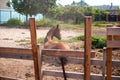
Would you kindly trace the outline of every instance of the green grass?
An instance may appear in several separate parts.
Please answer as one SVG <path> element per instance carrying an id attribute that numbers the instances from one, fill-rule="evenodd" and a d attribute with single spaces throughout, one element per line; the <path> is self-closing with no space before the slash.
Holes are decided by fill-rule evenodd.
<path id="1" fill-rule="evenodd" d="M 79 24 L 71 24 L 67 23 L 69 24 L 65 23 L 60 23 L 60 27 L 63 29 L 71 29 L 69 28 L 73 29 L 77 29 L 84 28 L 84 23 L 82 22 Z M 101 27 L 105 28 L 107 24 L 111 24 L 115 25 L 116 24 L 120 24 L 120 22 L 113 22 L 99 21 L 96 21 L 92 22 L 92 28 L 103 28 Z M 59 24 L 59 23 L 58 22 L 58 24 Z"/>
<path id="2" fill-rule="evenodd" d="M 79 24 L 69 24 L 63 23 L 65 24 L 60 24 L 61 28 L 65 29 L 64 28 L 66 29 L 71 28 L 73 29 L 84 28 L 84 24 L 83 23 Z"/>
<path id="3" fill-rule="evenodd" d="M 96 22 L 92 22 L 92 27 L 95 28 L 106 27 L 107 24 L 111 24 L 115 25 L 116 24 L 120 24 L 120 22 L 112 22 L 100 21 L 94 21 Z"/>
<path id="4" fill-rule="evenodd" d="M 21 40 L 17 40 L 14 42 L 30 42 L 30 40 L 22 39 Z"/>
<path id="5" fill-rule="evenodd" d="M 44 43 L 44 39 L 45 38 L 41 37 L 37 39 L 38 43 Z M 58 39 L 54 37 L 53 40 L 56 41 L 61 41 L 59 40 Z"/>
<path id="6" fill-rule="evenodd" d="M 38 43 L 44 43 L 44 39 L 45 38 L 41 37 L 37 39 Z"/>

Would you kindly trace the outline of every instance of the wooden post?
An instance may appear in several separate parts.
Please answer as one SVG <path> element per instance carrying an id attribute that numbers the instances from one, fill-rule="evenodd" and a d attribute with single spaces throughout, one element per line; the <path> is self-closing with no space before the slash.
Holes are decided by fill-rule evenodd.
<path id="1" fill-rule="evenodd" d="M 105 77 L 106 73 L 106 47 L 104 47 L 103 50 L 103 61 L 102 72 L 103 72 L 102 75 L 103 79 L 101 80 L 105 80 L 106 76 Z"/>
<path id="2" fill-rule="evenodd" d="M 107 48 L 106 53 L 106 58 L 107 56 L 106 63 L 106 73 L 107 77 L 106 80 L 113 80 L 111 79 L 112 67 L 112 48 Z M 112 40 L 112 35 L 107 35 L 107 40 Z M 108 25 L 107 27 L 109 27 Z"/>
<path id="3" fill-rule="evenodd" d="M 84 58 L 84 72 L 85 76 L 84 74 L 84 80 L 90 80 L 90 64 L 91 66 L 90 61 L 90 56 L 91 52 L 90 54 L 91 50 L 91 27 L 92 23 L 91 25 L 92 21 L 92 17 L 90 16 L 86 16 L 85 19 L 85 46 L 84 51 L 85 49 Z"/>
<path id="4" fill-rule="evenodd" d="M 111 80 L 112 67 L 112 48 L 107 48 L 106 52 L 107 54 L 107 56 L 106 67 L 107 65 L 106 69 L 107 67 L 106 71 L 107 73 L 106 72 L 107 76 L 107 80 Z M 112 38 L 112 36 L 107 36 L 107 40 L 111 40 Z"/>
<path id="5" fill-rule="evenodd" d="M 34 18 L 30 18 L 30 26 L 31 38 L 32 50 L 34 62 L 34 66 L 35 76 L 35 80 L 40 80 L 40 75 L 39 70 L 40 72 L 39 68 L 38 59 L 38 52 L 37 48 L 38 50 L 37 45 L 37 41 L 36 32 L 35 19 Z"/>
<path id="6" fill-rule="evenodd" d="M 106 21 L 109 21 L 108 14 L 106 14 Z"/>

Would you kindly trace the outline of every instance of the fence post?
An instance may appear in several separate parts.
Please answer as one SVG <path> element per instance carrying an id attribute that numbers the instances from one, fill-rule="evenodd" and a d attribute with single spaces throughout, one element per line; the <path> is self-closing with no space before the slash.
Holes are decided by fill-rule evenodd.
<path id="1" fill-rule="evenodd" d="M 113 80 L 111 79 L 112 67 L 112 48 L 107 48 L 106 51 L 106 76 L 107 74 L 106 80 Z M 112 35 L 107 35 L 107 40 L 112 40 Z M 112 27 L 108 25 L 107 25 L 107 27 Z"/>
<path id="2" fill-rule="evenodd" d="M 102 74 L 103 80 L 105 80 L 106 75 L 105 77 L 106 71 L 106 47 L 104 47 L 103 50 L 103 62 L 102 71 L 103 73 Z"/>
<path id="3" fill-rule="evenodd" d="M 38 52 L 39 54 L 37 44 L 36 29 L 35 22 L 35 18 L 30 18 L 30 26 L 31 38 L 32 50 L 34 63 L 35 79 L 36 80 L 40 80 L 40 75 L 39 64 L 38 61 L 39 63 L 38 56 L 39 55 Z"/>
<path id="4" fill-rule="evenodd" d="M 84 31 L 85 35 L 85 45 L 84 52 L 85 50 L 84 57 L 84 72 L 85 76 L 84 74 L 84 80 L 90 80 L 90 64 L 91 66 L 90 61 L 91 47 L 91 29 L 92 21 L 92 17 L 90 16 L 86 16 L 85 19 L 85 33 Z"/>
<path id="5" fill-rule="evenodd" d="M 106 14 L 106 21 L 109 21 L 109 16 L 110 15 Z"/>

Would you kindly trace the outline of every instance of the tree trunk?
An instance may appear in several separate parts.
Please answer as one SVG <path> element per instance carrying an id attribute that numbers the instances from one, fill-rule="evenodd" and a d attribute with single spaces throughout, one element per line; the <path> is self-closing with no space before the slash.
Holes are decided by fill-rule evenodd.
<path id="1" fill-rule="evenodd" d="M 26 14 L 26 20 L 25 27 L 28 28 L 29 24 L 28 18 L 28 14 Z"/>

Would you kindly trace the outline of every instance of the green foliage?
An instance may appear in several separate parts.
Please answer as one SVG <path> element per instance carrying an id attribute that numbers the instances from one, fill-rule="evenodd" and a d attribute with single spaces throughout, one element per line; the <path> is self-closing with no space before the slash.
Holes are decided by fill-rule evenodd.
<path id="1" fill-rule="evenodd" d="M 106 46 L 106 39 L 104 37 L 96 36 L 92 36 L 92 48 L 102 48 Z"/>
<path id="2" fill-rule="evenodd" d="M 61 28 L 66 29 L 64 28 L 69 29 L 71 28 L 72 29 L 77 29 L 84 28 L 84 24 L 83 23 L 79 24 L 71 24 L 63 23 L 65 24 L 60 24 Z"/>
<path id="3" fill-rule="evenodd" d="M 9 8 L 11 4 L 13 8 L 16 12 L 17 12 L 21 14 L 26 16 L 26 25 L 28 25 L 28 16 L 32 17 L 34 14 L 34 16 L 41 13 L 43 16 L 47 13 L 49 9 L 56 5 L 56 0 L 11 0 L 11 2 L 9 1 L 8 0 L 7 5 Z"/>
<path id="4" fill-rule="evenodd" d="M 23 24 L 25 23 L 20 20 L 16 18 L 12 18 L 10 19 L 5 23 L 1 24 L 3 25 L 10 26 L 16 26 L 25 25 Z"/>
<path id="5" fill-rule="evenodd" d="M 54 20 L 52 20 L 45 18 L 47 19 L 38 20 L 37 19 L 36 24 L 38 27 L 42 26 L 47 27 L 56 26 L 57 24 L 58 23 Z"/>
<path id="6" fill-rule="evenodd" d="M 14 42 L 30 42 L 30 40 L 22 39 L 21 40 L 17 40 Z"/>
<path id="7" fill-rule="evenodd" d="M 39 42 L 37 43 L 44 43 L 44 39 L 45 38 L 41 37 L 40 38 L 39 37 L 37 41 Z"/>
<path id="8" fill-rule="evenodd" d="M 6 4 L 10 7 L 10 4 L 13 6 L 14 10 L 21 14 L 28 15 L 33 16 L 31 15 L 35 15 L 39 13 L 45 14 L 49 9 L 50 8 L 54 6 L 55 4 L 56 6 L 56 0 L 11 0 L 11 4 L 10 1 Z"/>
<path id="9" fill-rule="evenodd" d="M 102 48 L 106 46 L 106 39 L 104 37 L 98 36 L 92 36 L 92 48 Z M 84 36 L 82 35 L 78 36 L 72 38 L 67 41 L 69 42 L 75 42 L 80 40 L 84 41 Z"/>
<path id="10" fill-rule="evenodd" d="M 55 6 L 54 8 L 50 9 L 49 10 L 46 16 L 50 18 L 53 18 L 64 21 L 64 22 L 69 23 L 69 21 L 73 23 L 71 24 L 78 24 L 84 21 L 84 16 L 92 16 L 93 20 L 97 18 L 95 17 L 100 18 L 97 20 L 101 20 L 105 17 L 103 16 L 109 13 L 109 12 L 104 10 L 100 10 L 93 7 L 87 6 L 75 5 L 71 4 L 71 5 L 62 6 L 62 5 Z"/>
<path id="11" fill-rule="evenodd" d="M 107 27 L 105 26 L 109 23 L 105 21 L 95 21 L 94 23 L 93 21 L 93 25 L 92 23 L 93 27 Z"/>

